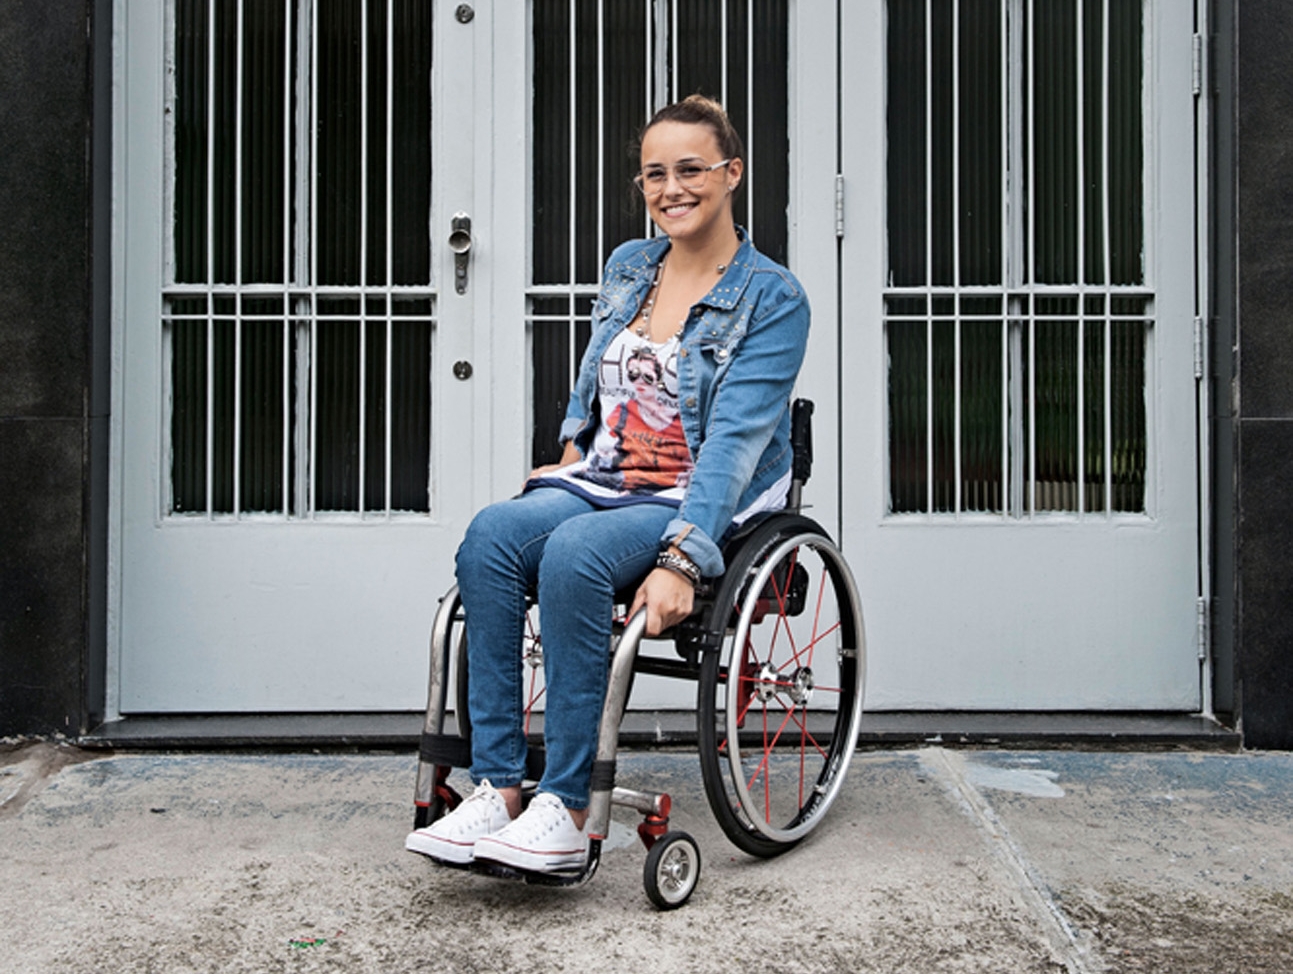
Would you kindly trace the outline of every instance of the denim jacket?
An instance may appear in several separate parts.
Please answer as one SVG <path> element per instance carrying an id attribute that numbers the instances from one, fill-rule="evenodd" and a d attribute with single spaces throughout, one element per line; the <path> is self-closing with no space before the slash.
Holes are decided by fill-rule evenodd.
<path id="1" fill-rule="evenodd" d="M 803 359 L 810 321 L 809 303 L 800 284 L 789 271 L 758 252 L 743 229 L 737 228 L 741 243 L 728 269 L 712 290 L 692 307 L 683 328 L 677 360 L 679 409 L 694 468 L 677 513 L 660 540 L 662 548 L 673 542 L 709 577 L 720 575 L 724 564 L 718 544 L 736 516 L 787 476 L 791 463 L 789 400 Z M 670 243 L 667 236 L 624 243 L 613 252 L 606 263 L 601 289 L 592 309 L 592 337 L 584 353 L 561 431 L 561 443 L 573 439 L 581 454 L 585 454 L 597 429 L 597 364 L 611 341 L 636 316 Z"/>

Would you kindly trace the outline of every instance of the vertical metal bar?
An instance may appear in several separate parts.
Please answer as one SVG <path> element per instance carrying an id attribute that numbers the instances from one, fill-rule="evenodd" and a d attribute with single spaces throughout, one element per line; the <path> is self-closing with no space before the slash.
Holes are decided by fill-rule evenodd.
<path id="1" fill-rule="evenodd" d="M 1078 293 L 1081 295 L 1087 282 L 1085 252 L 1086 222 L 1085 199 L 1085 122 L 1084 101 L 1085 89 L 1084 18 L 1085 0 L 1075 0 L 1074 7 L 1075 11 L 1076 57 L 1075 85 L 1076 187 L 1076 211 L 1077 251 L 1076 256 Z"/>
<path id="2" fill-rule="evenodd" d="M 1027 325 L 1029 330 L 1028 411 L 1029 468 L 1028 473 L 1028 515 L 1035 518 L 1037 510 L 1036 453 L 1037 436 L 1036 427 L 1036 333 L 1034 292 L 1036 287 L 1036 138 L 1037 118 L 1035 74 L 1035 0 L 1027 0 L 1027 35 L 1025 41 L 1027 53 L 1027 88 L 1030 122 L 1028 126 L 1027 177 L 1028 194 L 1027 218 L 1027 258 L 1024 263 L 1026 279 Z"/>
<path id="3" fill-rule="evenodd" d="M 1006 42 L 1002 45 L 1007 59 L 1005 100 L 1007 125 L 1006 142 L 1003 159 L 1007 160 L 1009 220 L 1006 235 L 1008 285 L 1011 290 L 1007 309 L 1010 315 L 1011 368 L 1010 375 L 1010 510 L 1015 517 L 1023 516 L 1024 503 L 1025 465 L 1023 370 L 1024 297 L 1017 293 L 1028 284 L 1027 262 L 1029 258 L 1025 197 L 1029 181 L 1025 177 L 1026 164 L 1024 107 L 1026 103 L 1025 78 L 1025 31 L 1024 0 L 1006 0 Z"/>
<path id="4" fill-rule="evenodd" d="M 309 139 L 310 149 L 307 160 L 309 168 L 309 234 L 310 262 L 309 283 L 312 297 L 311 316 L 312 322 L 317 311 L 314 300 L 317 296 L 315 292 L 319 278 L 318 269 L 318 248 L 317 235 L 314 231 L 317 226 L 318 181 L 316 160 L 318 156 L 318 9 L 316 4 L 311 3 L 310 57 L 309 61 L 310 79 L 310 126 Z"/>
<path id="5" fill-rule="evenodd" d="M 925 256 L 926 372 L 926 514 L 934 513 L 934 407 L 933 384 L 933 245 L 933 124 L 932 96 L 933 78 L 932 0 L 925 0 Z"/>
<path id="6" fill-rule="evenodd" d="M 597 96 L 598 100 L 597 119 L 598 144 L 597 149 L 597 251 L 597 281 L 600 286 L 602 265 L 606 256 L 604 233 L 605 221 L 605 92 L 605 19 L 604 0 L 598 0 L 597 15 L 597 66 L 598 77 Z"/>
<path id="7" fill-rule="evenodd" d="M 578 152 L 576 128 L 572 120 L 569 137 L 569 193 L 567 298 L 568 360 L 568 386 L 573 387 L 578 364 L 575 352 L 577 340 L 576 313 L 576 287 L 578 275 L 576 242 L 578 226 L 578 185 Z M 569 85 L 569 119 L 578 119 L 577 75 L 578 43 L 577 17 L 578 13 L 576 0 L 570 0 L 569 7 L 568 57 Z"/>
<path id="8" fill-rule="evenodd" d="M 1017 180 L 1019 171 L 1015 166 L 1014 147 L 1017 143 L 1019 130 L 1014 115 L 1017 99 L 1010 98 L 1010 85 L 1018 70 L 1018 62 L 1014 59 L 1015 51 L 1014 38 L 1018 32 L 1009 30 L 1011 13 L 1009 0 L 1000 0 L 1000 47 L 1002 59 L 999 96 L 1001 124 L 1000 150 L 1002 163 L 1001 184 L 1002 209 L 1001 218 L 1001 279 L 1007 291 L 1019 283 L 1014 272 L 1015 250 L 1012 234 L 1017 209 L 1012 198 L 1012 179 Z"/>
<path id="9" fill-rule="evenodd" d="M 1037 513 L 1037 442 L 1036 403 L 1036 370 L 1037 352 L 1035 306 L 1031 293 L 1028 299 L 1028 311 L 1027 324 L 1029 331 L 1028 405 L 1029 421 L 1029 472 L 1028 477 L 1029 509 L 1028 514 L 1030 519 L 1035 518 Z"/>
<path id="10" fill-rule="evenodd" d="M 216 1 L 210 0 L 208 8 L 207 146 L 207 225 L 206 229 L 207 261 L 206 289 L 207 329 L 206 353 L 207 379 L 206 391 L 205 494 L 206 518 L 213 519 L 213 503 L 215 407 L 215 376 L 214 367 L 215 345 L 214 310 L 215 256 L 215 227 L 216 219 L 214 199 L 215 167 L 216 18 Z"/>
<path id="11" fill-rule="evenodd" d="M 310 151 L 308 156 L 310 201 L 309 208 L 310 250 L 309 297 L 309 360 L 308 364 L 309 444 L 307 453 L 308 503 L 307 517 L 312 520 L 316 517 L 317 495 L 317 472 L 316 467 L 318 439 L 317 400 L 318 324 L 318 255 L 317 234 L 313 232 L 317 224 L 318 185 L 316 160 L 318 155 L 318 7 L 311 4 L 310 57 Z"/>
<path id="12" fill-rule="evenodd" d="M 241 517 L 241 493 L 243 333 L 243 257 L 242 253 L 243 135 L 245 52 L 244 38 L 245 28 L 244 0 L 238 0 L 236 11 L 236 61 L 234 145 L 234 276 L 235 291 L 234 330 L 235 334 L 233 372 L 234 385 L 233 404 L 233 463 L 232 514 L 236 520 Z"/>
<path id="13" fill-rule="evenodd" d="M 720 101 L 726 111 L 728 107 L 728 72 L 729 68 L 728 31 L 728 5 L 731 0 L 720 0 Z"/>
<path id="14" fill-rule="evenodd" d="M 952 0 L 952 47 L 951 58 L 952 92 L 952 162 L 951 166 L 952 194 L 952 248 L 954 300 L 953 450 L 953 511 L 957 516 L 962 513 L 962 328 L 960 207 L 960 0 Z"/>
<path id="15" fill-rule="evenodd" d="M 312 296 L 309 324 L 310 357 L 309 380 L 309 414 L 310 420 L 309 452 L 311 463 L 308 482 L 308 518 L 313 521 L 316 516 L 316 474 L 313 461 L 317 453 L 318 423 L 317 418 L 318 383 L 317 379 L 318 337 L 317 298 Z"/>
<path id="16" fill-rule="evenodd" d="M 647 121 L 653 116 L 656 104 L 655 89 L 659 79 L 659 73 L 656 69 L 655 59 L 657 55 L 655 20 L 653 16 L 653 4 L 646 1 L 643 5 L 644 17 L 644 35 L 646 48 L 644 60 L 644 70 L 643 89 L 645 101 L 643 118 Z M 646 207 L 643 206 L 643 237 L 651 236 L 652 223 Z"/>
<path id="17" fill-rule="evenodd" d="M 394 0 L 387 0 L 386 31 L 386 69 L 385 180 L 385 255 L 385 361 L 384 365 L 386 406 L 384 417 L 384 514 L 389 521 L 392 511 L 392 482 L 393 474 L 392 419 L 394 408 L 393 369 L 393 213 L 394 39 Z"/>
<path id="18" fill-rule="evenodd" d="M 359 276 L 357 293 L 359 305 L 357 407 L 358 429 L 358 465 L 357 510 L 361 521 L 365 515 L 366 497 L 367 426 L 366 419 L 367 391 L 367 312 L 366 287 L 368 280 L 367 260 L 368 164 L 368 72 L 369 50 L 368 3 L 363 0 L 358 4 L 360 9 L 360 36 L 359 40 L 360 60 L 360 130 L 359 245 Z"/>
<path id="19" fill-rule="evenodd" d="M 1077 500 L 1076 509 L 1079 516 L 1084 515 L 1086 506 L 1085 489 L 1086 478 L 1085 461 L 1086 452 L 1085 445 L 1085 373 L 1086 367 L 1085 344 L 1086 318 L 1085 293 L 1079 287 L 1078 302 L 1077 335 L 1077 467 L 1076 471 L 1077 489 Z"/>
<path id="20" fill-rule="evenodd" d="M 1001 381 L 1000 385 L 1001 433 L 1001 463 L 1000 506 L 1002 517 L 1007 516 L 1010 510 L 1010 338 L 1009 298 L 1003 290 L 1000 304 L 1001 326 Z"/>
<path id="21" fill-rule="evenodd" d="M 750 201 L 746 210 L 747 229 L 752 239 L 757 239 L 757 232 L 753 202 L 755 198 L 757 166 L 753 157 L 753 148 L 755 144 L 757 108 L 755 98 L 754 76 L 755 48 L 755 32 L 754 28 L 755 14 L 752 3 L 747 8 L 747 49 L 746 54 L 747 120 L 746 151 L 751 157 L 750 164 L 744 172 L 742 178 L 745 185 L 746 199 Z"/>
<path id="22" fill-rule="evenodd" d="M 291 424 L 290 393 L 291 343 L 291 321 L 287 299 L 285 297 L 282 334 L 281 406 L 283 415 L 281 424 L 282 434 L 282 443 L 280 464 L 281 476 L 280 481 L 282 493 L 282 516 L 285 521 L 291 515 L 290 498 L 291 473 L 290 468 L 290 446 Z"/>
<path id="23" fill-rule="evenodd" d="M 292 371 L 295 376 L 292 417 L 285 420 L 291 431 L 295 460 L 291 468 L 291 517 L 307 517 L 309 506 L 310 437 L 309 378 L 312 367 L 308 324 L 312 311 L 312 299 L 307 290 L 312 283 L 311 242 L 312 235 L 311 180 L 312 158 L 311 123 L 313 115 L 313 62 L 310 55 L 314 16 L 312 0 L 283 0 L 290 6 L 297 4 L 295 38 L 287 56 L 286 71 L 290 73 L 296 103 L 293 110 L 293 150 L 290 163 L 293 173 L 291 214 L 292 236 L 289 298 L 292 312 Z M 300 67 L 292 74 L 291 64 L 295 57 Z"/>
<path id="24" fill-rule="evenodd" d="M 283 183 L 282 188 L 283 222 L 282 257 L 283 361 L 281 399 L 282 416 L 281 423 L 282 453 L 280 463 L 280 480 L 282 487 L 282 513 L 285 520 L 290 516 L 291 453 L 290 446 L 292 425 L 290 395 L 291 322 L 291 286 L 293 278 L 292 231 L 291 220 L 293 191 L 292 168 L 292 24 L 293 0 L 284 0 L 284 34 L 283 119 Z"/>
<path id="25" fill-rule="evenodd" d="M 926 428 L 926 484 L 927 490 L 926 513 L 933 514 L 935 510 L 934 485 L 934 453 L 935 449 L 934 430 L 934 386 L 933 349 L 934 335 L 932 311 L 932 303 L 927 303 L 926 308 Z"/>
<path id="26" fill-rule="evenodd" d="M 670 54 L 670 84 L 668 102 L 675 100 L 680 92 L 679 72 L 678 39 L 679 34 L 678 21 L 678 14 L 679 0 L 670 3 L 670 34 L 668 42 L 668 47 Z"/>
<path id="27" fill-rule="evenodd" d="M 1103 459 L 1104 481 L 1104 509 L 1107 518 L 1113 514 L 1112 482 L 1113 452 L 1112 398 L 1112 367 L 1113 353 L 1111 320 L 1112 308 L 1110 221 L 1111 214 L 1109 189 L 1110 183 L 1109 117 L 1111 103 L 1109 63 L 1110 47 L 1109 24 L 1109 0 L 1102 0 L 1102 111 L 1101 128 L 1102 176 L 1101 195 L 1102 217 L 1102 280 L 1105 292 L 1103 301 L 1104 361 L 1103 389 L 1104 401 L 1104 454 Z"/>
<path id="28" fill-rule="evenodd" d="M 1085 369 L 1086 286 L 1087 282 L 1086 264 L 1085 153 L 1085 113 L 1084 108 L 1085 82 L 1084 20 L 1085 0 L 1075 0 L 1076 69 L 1075 89 L 1076 163 L 1077 294 L 1078 308 L 1077 337 L 1077 453 L 1076 480 L 1077 501 L 1076 507 L 1080 518 L 1086 510 Z"/>
<path id="29" fill-rule="evenodd" d="M 1010 178 L 1018 170 L 1011 166 L 1011 133 L 1018 131 L 1011 123 L 1010 81 L 1016 70 L 1011 58 L 1014 53 L 1010 41 L 1010 0 L 1001 0 L 998 10 L 1001 19 L 1001 90 L 998 97 L 1001 116 L 1001 267 L 1001 402 L 1001 515 L 1008 518 L 1014 508 L 1014 492 L 1010 477 L 1011 442 L 1010 431 L 1012 416 L 1010 407 L 1011 393 L 1010 355 L 1011 333 L 1010 310 L 1010 288 L 1015 286 L 1015 276 L 1011 272 L 1012 248 L 1010 233 L 1013 208 L 1010 197 Z"/>
<path id="30" fill-rule="evenodd" d="M 1022 517 L 1024 510 L 1025 471 L 1024 467 L 1025 445 L 1024 434 L 1023 339 L 1023 316 L 1019 312 L 1022 299 L 1012 298 L 1013 317 L 1010 323 L 1009 344 L 1011 382 L 1009 389 L 1011 421 L 1009 446 L 1011 459 L 1010 496 L 1010 510 L 1013 517 Z"/>

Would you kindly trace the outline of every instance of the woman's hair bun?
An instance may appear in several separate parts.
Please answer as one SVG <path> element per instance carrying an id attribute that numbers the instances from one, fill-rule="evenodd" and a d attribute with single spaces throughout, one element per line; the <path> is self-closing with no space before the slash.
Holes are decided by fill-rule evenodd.
<path id="1" fill-rule="evenodd" d="M 638 146 L 649 129 L 660 122 L 671 121 L 689 124 L 704 124 L 713 131 L 721 153 L 727 159 L 744 158 L 744 146 L 742 140 L 721 104 L 710 97 L 697 93 L 662 108 L 655 113 L 639 134 Z"/>

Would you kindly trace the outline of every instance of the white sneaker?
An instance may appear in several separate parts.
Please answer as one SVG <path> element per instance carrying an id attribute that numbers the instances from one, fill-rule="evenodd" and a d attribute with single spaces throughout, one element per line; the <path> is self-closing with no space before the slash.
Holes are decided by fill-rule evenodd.
<path id="1" fill-rule="evenodd" d="M 588 859 L 589 840 L 585 831 L 577 828 L 561 800 L 552 794 L 542 793 L 536 796 L 524 812 L 503 829 L 480 839 L 476 844 L 475 855 L 477 859 L 496 862 L 523 870 L 545 872 L 582 867 Z"/>
<path id="2" fill-rule="evenodd" d="M 456 809 L 427 826 L 412 832 L 406 837 L 405 848 L 440 861 L 456 864 L 467 864 L 473 860 L 475 848 L 479 839 L 502 829 L 511 822 L 503 797 L 487 780 L 483 780 L 471 796 L 459 804 Z"/>

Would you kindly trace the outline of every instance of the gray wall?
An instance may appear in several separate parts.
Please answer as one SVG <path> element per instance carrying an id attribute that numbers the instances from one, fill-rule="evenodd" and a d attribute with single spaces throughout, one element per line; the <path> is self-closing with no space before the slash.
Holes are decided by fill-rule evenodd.
<path id="1" fill-rule="evenodd" d="M 0 4 L 0 375 L 0 655 L 0 733 L 78 733 L 85 718 L 82 692 L 87 673 L 87 637 L 92 601 L 87 581 L 90 400 L 92 288 L 91 283 L 91 0 L 6 0 Z"/>
<path id="2" fill-rule="evenodd" d="M 1284 0 L 1247 0 L 1235 4 L 1237 104 L 1235 134 L 1237 165 L 1237 297 L 1236 357 L 1238 414 L 1234 419 L 1236 455 L 1236 529 L 1234 539 L 1236 578 L 1235 640 L 1239 686 L 1239 712 L 1246 745 L 1257 747 L 1293 748 L 1293 507 L 1289 506 L 1293 479 L 1293 71 L 1289 71 L 1293 42 L 1293 5 Z"/>

